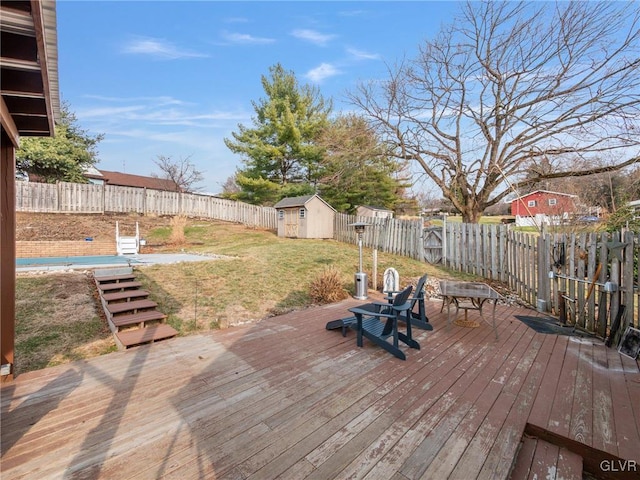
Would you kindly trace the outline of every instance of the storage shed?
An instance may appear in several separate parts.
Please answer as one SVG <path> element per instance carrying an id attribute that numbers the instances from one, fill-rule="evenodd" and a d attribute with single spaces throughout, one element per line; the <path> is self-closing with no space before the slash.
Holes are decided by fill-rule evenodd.
<path id="1" fill-rule="evenodd" d="M 358 206 L 356 210 L 356 216 L 364 216 L 378 218 L 393 218 L 394 212 L 390 210 L 381 207 L 369 206 Z"/>
<path id="2" fill-rule="evenodd" d="M 300 238 L 312 238 L 316 239 L 333 238 L 334 232 L 334 219 L 336 211 L 329 204 L 316 194 L 305 196 L 284 198 L 274 206 L 278 213 L 278 226 L 277 231 L 279 237 Z"/>

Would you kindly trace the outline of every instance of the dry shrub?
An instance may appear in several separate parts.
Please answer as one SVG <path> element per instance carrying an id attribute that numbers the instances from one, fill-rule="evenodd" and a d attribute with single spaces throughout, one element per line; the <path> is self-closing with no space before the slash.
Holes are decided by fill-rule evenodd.
<path id="1" fill-rule="evenodd" d="M 186 225 L 187 221 L 186 217 L 182 216 L 174 216 L 171 220 L 170 224 L 171 228 L 171 233 L 169 241 L 173 245 L 182 245 L 186 243 L 185 230 Z"/>
<path id="2" fill-rule="evenodd" d="M 340 271 L 334 267 L 328 267 L 313 280 L 311 281 L 310 288 L 310 297 L 313 302 L 317 304 L 325 304 L 340 301 L 348 297 L 348 294 L 344 288 L 342 283 Z"/>

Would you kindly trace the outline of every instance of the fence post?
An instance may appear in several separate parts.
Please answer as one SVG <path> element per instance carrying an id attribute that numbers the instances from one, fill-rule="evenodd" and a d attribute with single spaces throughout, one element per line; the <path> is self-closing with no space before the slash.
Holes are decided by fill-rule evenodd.
<path id="1" fill-rule="evenodd" d="M 558 290 L 557 297 L 559 322 L 564 325 L 567 319 L 566 316 L 566 306 L 564 296 L 567 293 L 562 290 Z"/>
<path id="2" fill-rule="evenodd" d="M 447 216 L 443 214 L 442 216 L 443 220 L 442 237 L 442 264 L 446 269 L 447 265 L 447 222 L 446 220 Z"/>
<path id="3" fill-rule="evenodd" d="M 548 248 L 547 234 L 545 234 L 544 229 L 538 237 L 538 263 L 537 267 L 538 271 L 537 294 L 537 310 L 543 312 L 550 312 L 550 293 L 549 289 L 550 283 L 548 273 L 548 269 L 549 265 L 547 259 Z"/>

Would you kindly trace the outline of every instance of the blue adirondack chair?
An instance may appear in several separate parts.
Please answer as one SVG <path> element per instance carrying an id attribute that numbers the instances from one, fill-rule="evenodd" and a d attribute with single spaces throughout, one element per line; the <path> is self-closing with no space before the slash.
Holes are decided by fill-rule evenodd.
<path id="1" fill-rule="evenodd" d="M 348 309 L 356 317 L 357 327 L 357 346 L 363 347 L 363 336 L 375 343 L 402 360 L 406 360 L 406 356 L 403 351 L 399 349 L 399 340 L 413 348 L 420 349 L 420 344 L 411 337 L 411 322 L 407 322 L 407 333 L 399 332 L 398 323 L 403 314 L 406 315 L 411 306 L 410 296 L 414 286 L 409 286 L 395 296 L 392 303 L 373 302 Z M 392 343 L 387 342 L 388 338 L 392 338 Z"/>
<path id="2" fill-rule="evenodd" d="M 409 298 L 411 305 L 410 309 L 402 314 L 400 318 L 401 321 L 407 322 L 408 317 L 411 321 L 411 326 L 414 326 L 418 328 L 431 331 L 433 327 L 426 314 L 425 301 L 425 284 L 429 274 L 424 274 L 418 281 L 412 297 Z M 392 300 L 397 292 L 385 292 L 388 294 L 386 298 L 390 301 Z"/>

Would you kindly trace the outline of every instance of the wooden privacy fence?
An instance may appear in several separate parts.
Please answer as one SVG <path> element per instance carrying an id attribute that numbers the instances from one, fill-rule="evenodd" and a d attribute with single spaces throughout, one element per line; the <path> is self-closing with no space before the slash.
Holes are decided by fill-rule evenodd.
<path id="1" fill-rule="evenodd" d="M 640 276 L 638 270 L 638 252 L 640 248 L 640 238 L 633 231 L 611 232 L 545 234 L 540 239 L 540 264 L 545 270 L 546 275 L 541 274 L 544 296 L 542 300 L 549 303 L 550 309 L 557 314 L 563 314 L 563 306 L 570 320 L 587 331 L 596 333 L 602 337 L 608 336 L 608 329 L 613 327 L 615 337 L 623 333 L 628 325 L 639 328 L 640 305 L 638 286 L 640 282 Z M 614 325 L 619 313 L 622 315 L 619 326 Z"/>
<path id="2" fill-rule="evenodd" d="M 153 190 L 142 188 L 87 184 L 65 183 L 50 184 L 16 181 L 16 211 L 21 212 L 71 213 L 130 213 L 164 215 L 181 215 L 214 219 L 239 223 L 249 226 L 276 230 L 277 226 L 277 211 L 270 207 L 257 206 L 206 195 Z"/>
<path id="3" fill-rule="evenodd" d="M 362 237 L 363 246 L 389 253 L 405 256 L 419 260 L 424 261 L 423 229 L 421 220 L 407 220 L 388 218 L 378 218 L 337 213 L 334 222 L 334 239 L 341 242 L 357 244 L 358 238 L 354 228 L 351 224 L 358 222 L 363 222 L 368 224 Z"/>
<path id="4" fill-rule="evenodd" d="M 504 283 L 523 300 L 542 311 L 560 315 L 576 327 L 605 338 L 614 330 L 614 343 L 628 326 L 639 327 L 640 307 L 638 255 L 640 237 L 632 232 L 600 233 L 544 233 L 540 235 L 516 232 L 507 226 L 470 224 L 446 223 L 441 232 L 443 265 L 449 268 Z M 614 324 L 619 312 L 623 314 L 618 329 Z"/>

